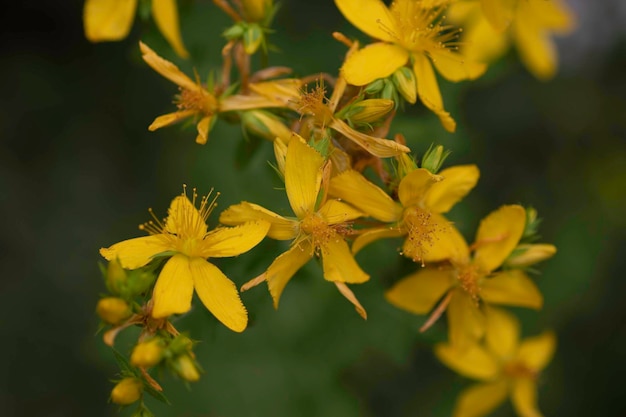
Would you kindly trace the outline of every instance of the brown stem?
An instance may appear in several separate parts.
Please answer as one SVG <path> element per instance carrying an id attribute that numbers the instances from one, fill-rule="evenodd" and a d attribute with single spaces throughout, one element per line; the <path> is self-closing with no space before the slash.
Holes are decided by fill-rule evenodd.
<path id="1" fill-rule="evenodd" d="M 420 327 L 419 331 L 422 333 L 429 329 L 441 316 L 446 309 L 450 302 L 452 297 L 452 291 L 448 291 L 448 292 L 444 298 L 431 314 L 423 326 Z"/>

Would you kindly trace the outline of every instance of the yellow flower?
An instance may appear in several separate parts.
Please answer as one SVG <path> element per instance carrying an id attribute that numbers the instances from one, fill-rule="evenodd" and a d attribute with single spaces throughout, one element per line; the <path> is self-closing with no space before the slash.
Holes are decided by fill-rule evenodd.
<path id="1" fill-rule="evenodd" d="M 394 0 L 389 8 L 380 0 L 335 0 L 336 5 L 344 16 L 355 26 L 368 35 L 381 41 L 369 45 L 349 56 L 342 67 L 342 74 L 350 84 L 358 86 L 366 85 L 376 79 L 390 76 L 399 68 L 410 62 L 417 81 L 417 93 L 424 105 L 437 114 L 444 127 L 449 131 L 454 131 L 456 124 L 444 107 L 433 66 L 445 78 L 453 82 L 480 77 L 486 68 L 484 64 L 469 61 L 453 50 L 449 43 L 458 36 L 458 31 L 454 31 L 440 22 L 442 9 L 437 2 L 414 0 Z"/>
<path id="2" fill-rule="evenodd" d="M 325 129 L 329 128 L 340 134 L 369 153 L 380 158 L 395 156 L 411 151 L 408 147 L 391 140 L 374 137 L 354 129 L 345 122 L 336 117 L 331 102 L 334 100 L 327 100 L 325 96 L 325 89 L 320 84 L 311 91 L 302 88 L 302 81 L 295 79 L 281 79 L 250 84 L 250 89 L 256 93 L 265 96 L 269 100 L 275 101 L 299 113 L 304 119 L 302 124 L 303 128 L 312 131 L 322 132 L 319 136 L 325 137 Z M 334 95 L 341 95 L 337 92 L 333 92 Z M 306 134 L 306 137 L 315 136 Z M 336 97 L 338 102 L 340 97 Z"/>
<path id="3" fill-rule="evenodd" d="M 370 277 L 358 266 L 344 238 L 349 231 L 348 222 L 360 217 L 364 214 L 341 201 L 326 198 L 326 191 L 322 178 L 330 173 L 330 167 L 323 156 L 306 144 L 300 136 L 294 134 L 288 145 L 285 161 L 285 185 L 287 196 L 296 218 L 283 217 L 255 204 L 244 202 L 230 207 L 221 214 L 220 222 L 231 226 L 254 220 L 261 219 L 271 223 L 268 236 L 280 240 L 293 240 L 290 249 L 278 257 L 263 274 L 245 285 L 243 291 L 266 280 L 276 309 L 285 286 L 296 272 L 315 255 L 321 256 L 324 278 L 335 283 L 343 295 L 353 303 L 361 315 L 365 318 L 365 311 L 345 284 L 350 283 L 363 283 Z"/>
<path id="4" fill-rule="evenodd" d="M 194 189 L 193 202 L 184 194 L 175 198 L 169 207 L 167 219 L 163 222 L 156 219 L 141 226 L 150 236 L 129 239 L 100 250 L 101 255 L 108 260 L 118 259 L 124 268 L 131 269 L 142 267 L 159 255 L 172 254 L 160 273 L 154 288 L 152 317 L 163 318 L 173 314 L 185 313 L 190 310 L 194 289 L 205 306 L 216 318 L 233 331 L 241 332 L 247 327 L 247 312 L 240 299 L 235 285 L 215 266 L 207 261 L 207 258 L 231 257 L 244 253 L 259 243 L 265 236 L 269 228 L 269 223 L 259 219 L 234 228 L 219 228 L 209 231 L 206 222 L 207 218 L 214 206 L 214 200 L 210 202 L 207 195 L 201 199 L 199 211 L 195 206 L 196 194 Z"/>
<path id="5" fill-rule="evenodd" d="M 218 97 L 203 86 L 199 80 L 193 81 L 174 64 L 160 57 L 144 43 L 140 41 L 140 47 L 144 61 L 157 72 L 179 86 L 180 94 L 176 97 L 177 111 L 157 117 L 148 128 L 152 131 L 179 122 L 190 117 L 198 118 L 196 143 L 205 144 L 208 140 L 209 133 L 216 119 L 216 115 L 221 112 L 272 107 L 282 107 L 283 103 L 277 100 L 273 100 L 261 95 L 235 95 L 224 97 Z"/>
<path id="6" fill-rule="evenodd" d="M 560 0 L 506 0 L 482 0 L 482 2 L 474 1 L 455 2 L 450 8 L 449 18 L 456 22 L 462 23 L 464 27 L 460 52 L 469 59 L 487 63 L 493 62 L 505 53 L 511 44 L 515 45 L 525 66 L 536 77 L 543 80 L 553 77 L 557 68 L 557 58 L 555 45 L 551 38 L 553 33 L 564 34 L 572 30 L 575 21 L 571 13 Z"/>
<path id="7" fill-rule="evenodd" d="M 481 417 L 491 412 L 509 396 L 512 402 L 517 415 L 521 417 L 542 417 L 537 405 L 537 378 L 552 358 L 556 344 L 556 338 L 553 332 L 546 332 L 538 336 L 519 341 L 519 324 L 513 316 L 501 310 L 490 308 L 487 315 L 487 334 L 485 346 L 473 345 L 463 352 L 447 344 L 440 344 L 435 347 L 435 353 L 442 362 L 460 374 L 481 381 L 463 391 L 458 398 L 453 415 L 455 417 Z"/>
<path id="8" fill-rule="evenodd" d="M 91 42 L 108 41 L 117 41 L 126 37 L 130 30 L 136 11 L 138 0 L 86 0 L 84 7 L 84 25 L 86 38 Z M 189 55 L 185 48 L 181 38 L 176 0 L 158 0 L 152 1 L 151 8 L 152 14 L 159 29 L 165 38 L 179 56 L 186 59 Z"/>
<path id="9" fill-rule="evenodd" d="M 484 334 L 485 329 L 484 304 L 497 304 L 540 309 L 543 304 L 543 298 L 533 281 L 521 270 L 512 269 L 495 272 L 504 262 L 516 247 L 524 231 L 526 216 L 524 208 L 517 205 L 504 206 L 488 215 L 481 223 L 473 246 L 474 254 L 470 258 L 470 248 L 458 232 L 449 241 L 455 245 L 449 267 L 426 267 L 402 279 L 385 293 L 387 300 L 396 306 L 416 314 L 424 314 L 433 309 L 438 300 L 443 299 L 421 330 L 427 329 L 447 308 L 449 339 L 451 344 L 460 349 L 466 348 L 472 342 L 480 339 Z"/>
<path id="10" fill-rule="evenodd" d="M 415 169 L 401 179 L 398 189 L 399 202 L 395 202 L 381 189 L 366 179 L 359 173 L 352 170 L 346 171 L 332 178 L 330 183 L 329 194 L 347 202 L 376 219 L 391 224 L 390 226 L 377 227 L 366 230 L 356 238 L 351 250 L 356 253 L 368 244 L 379 239 L 406 236 L 402 251 L 404 255 L 416 262 L 435 262 L 450 258 L 459 236 L 455 228 L 441 214 L 446 213 L 475 186 L 479 177 L 478 168 L 474 165 L 464 165 L 445 169 L 438 175 L 434 175 L 424 168 Z"/>

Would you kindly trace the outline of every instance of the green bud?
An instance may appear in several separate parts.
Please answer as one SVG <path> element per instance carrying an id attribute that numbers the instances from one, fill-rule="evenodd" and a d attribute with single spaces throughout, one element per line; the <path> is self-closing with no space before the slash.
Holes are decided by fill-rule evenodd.
<path id="1" fill-rule="evenodd" d="M 418 167 L 411 155 L 403 153 L 396 157 L 397 163 L 397 168 L 398 180 L 403 179 L 407 175 L 417 169 Z"/>
<path id="2" fill-rule="evenodd" d="M 386 99 L 366 99 L 353 104 L 351 107 L 349 120 L 354 123 L 364 124 L 371 123 L 378 121 L 393 109 L 394 105 L 393 101 Z"/>
<path id="3" fill-rule="evenodd" d="M 200 379 L 200 371 L 199 367 L 196 362 L 191 356 L 187 354 L 183 354 L 175 358 L 172 364 L 174 371 L 183 379 L 190 382 L 194 382 Z"/>
<path id="4" fill-rule="evenodd" d="M 153 266 L 149 266 L 143 268 L 127 271 L 128 278 L 123 295 L 130 298 L 142 294 L 151 289 L 156 280 L 156 275 Z"/>
<path id="5" fill-rule="evenodd" d="M 392 82 L 387 81 L 389 80 L 384 80 L 384 86 L 381 93 L 381 98 L 391 100 L 395 102 L 394 98 L 397 98 L 397 93 L 395 87 Z"/>
<path id="6" fill-rule="evenodd" d="M 243 34 L 244 49 L 247 54 L 251 55 L 255 53 L 264 40 L 264 34 L 262 29 L 257 23 L 253 23 L 248 26 Z"/>
<path id="7" fill-rule="evenodd" d="M 371 95 L 376 95 L 382 91 L 385 85 L 385 83 L 383 79 L 377 79 L 367 85 L 364 90 L 365 93 Z"/>
<path id="8" fill-rule="evenodd" d="M 124 286 L 127 280 L 127 274 L 121 265 L 118 259 L 113 259 L 115 260 L 110 261 L 107 268 L 106 273 L 105 283 L 109 291 L 114 294 L 118 295 L 121 293 Z"/>
<path id="9" fill-rule="evenodd" d="M 180 334 L 174 338 L 169 344 L 168 349 L 173 356 L 177 356 L 191 352 L 193 348 L 194 343 L 189 337 L 184 334 Z"/>
<path id="10" fill-rule="evenodd" d="M 539 237 L 538 232 L 540 224 L 543 219 L 537 218 L 538 212 L 532 207 L 526 207 L 526 222 L 525 229 L 522 236 L 522 240 L 526 241 L 526 242 L 535 240 Z"/>
<path id="11" fill-rule="evenodd" d="M 442 145 L 437 145 L 431 144 L 431 145 L 422 158 L 422 162 L 421 167 L 426 169 L 433 174 L 437 173 L 445 160 L 451 153 L 449 150 L 445 150 Z"/>
<path id="12" fill-rule="evenodd" d="M 417 99 L 417 84 L 415 76 L 413 72 L 408 68 L 404 66 L 395 71 L 391 78 L 397 90 L 408 103 L 414 104 Z"/>

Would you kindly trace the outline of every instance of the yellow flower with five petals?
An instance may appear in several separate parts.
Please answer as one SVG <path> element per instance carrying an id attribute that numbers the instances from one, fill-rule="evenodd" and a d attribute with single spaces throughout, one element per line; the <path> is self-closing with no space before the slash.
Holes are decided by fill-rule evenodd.
<path id="1" fill-rule="evenodd" d="M 86 0 L 84 7 L 84 28 L 87 39 L 92 42 L 107 41 L 117 41 L 126 37 L 130 31 L 136 11 L 138 0 Z M 180 32 L 177 4 L 176 0 L 157 0 L 151 2 L 151 11 L 159 30 L 180 57 L 187 58 L 189 54 L 184 46 Z"/>
<path id="2" fill-rule="evenodd" d="M 216 120 L 217 113 L 232 111 L 277 107 L 284 107 L 283 103 L 258 94 L 248 95 L 232 95 L 224 97 L 220 97 L 210 91 L 197 80 L 193 81 L 175 65 L 157 55 L 152 49 L 140 41 L 140 47 L 144 61 L 158 73 L 179 86 L 180 93 L 176 98 L 177 111 L 157 117 L 148 128 L 151 131 L 176 123 L 191 117 L 199 119 L 197 123 L 197 133 L 196 142 L 203 145 L 208 141 L 209 133 Z"/>
<path id="3" fill-rule="evenodd" d="M 460 394 L 453 413 L 453 417 L 481 417 L 491 412 L 510 395 L 516 414 L 520 417 L 542 417 L 537 405 L 537 380 L 542 370 L 547 366 L 553 355 L 556 345 L 555 333 L 549 332 L 519 341 L 519 323 L 511 314 L 499 309 L 489 308 L 487 316 L 487 331 L 484 345 L 474 344 L 463 352 L 446 343 L 435 346 L 435 354 L 447 366 L 460 374 L 481 382 L 466 389 Z"/>
<path id="4" fill-rule="evenodd" d="M 392 200 L 390 196 L 358 172 L 351 170 L 346 171 L 332 178 L 329 191 L 331 195 L 349 203 L 376 219 L 392 225 L 377 227 L 364 230 L 355 240 L 351 250 L 356 253 L 368 244 L 380 239 L 406 236 L 402 250 L 403 254 L 416 262 L 437 262 L 451 257 L 459 239 L 457 231 L 442 214 L 446 213 L 459 201 L 468 194 L 478 181 L 479 171 L 475 165 L 464 165 L 447 168 L 435 175 L 423 168 L 414 169 L 401 179 L 398 189 L 398 202 Z"/>
<path id="5" fill-rule="evenodd" d="M 305 143 L 304 139 L 294 133 L 287 146 L 284 168 L 285 187 L 289 203 L 296 217 L 291 218 L 281 216 L 253 203 L 244 202 L 230 207 L 220 215 L 220 222 L 229 225 L 235 225 L 255 220 L 262 220 L 272 223 L 267 236 L 279 240 L 292 240 L 291 247 L 284 253 L 277 257 L 264 273 L 242 287 L 243 291 L 266 281 L 276 309 L 282 293 L 289 281 L 300 268 L 316 255 L 321 258 L 324 278 L 334 283 L 345 297 L 354 304 L 360 315 L 365 318 L 367 314 L 345 283 L 363 283 L 369 279 L 369 275 L 364 272 L 356 262 L 345 239 L 349 229 L 349 222 L 362 216 L 363 212 L 335 199 L 327 199 L 327 192 L 324 178 L 330 174 L 330 165 L 321 154 Z"/>
<path id="6" fill-rule="evenodd" d="M 479 77 L 486 69 L 485 64 L 469 61 L 452 49 L 448 42 L 458 37 L 458 32 L 440 22 L 442 7 L 437 6 L 438 2 L 415 0 L 394 0 L 389 8 L 380 0 L 334 0 L 337 6 L 346 19 L 363 32 L 380 41 L 369 45 L 349 56 L 346 60 L 341 70 L 348 83 L 358 86 L 363 86 L 379 78 L 388 77 L 401 67 L 410 62 L 417 81 L 417 93 L 424 105 L 435 113 L 448 131 L 455 131 L 456 124 L 444 107 L 433 65 L 444 78 L 454 82 Z"/>
<path id="7" fill-rule="evenodd" d="M 523 63 L 536 78 L 544 80 L 551 78 L 556 72 L 558 60 L 555 45 L 551 38 L 553 33 L 562 34 L 570 32 L 575 24 L 573 15 L 560 0 L 483 0 L 479 1 L 458 1 L 451 5 L 448 15 L 449 19 L 464 26 L 460 51 L 468 59 L 486 63 L 493 62 L 505 53 L 512 44 L 516 47 Z"/>
<path id="8" fill-rule="evenodd" d="M 500 208 L 483 219 L 478 230 L 475 242 L 472 246 L 474 253 L 470 257 L 470 248 L 458 232 L 451 234 L 450 242 L 455 244 L 449 266 L 428 266 L 400 280 L 384 294 L 387 300 L 395 306 L 416 314 L 425 314 L 434 310 L 421 331 L 427 329 L 447 309 L 449 340 L 452 345 L 462 350 L 484 336 L 485 326 L 484 305 L 495 304 L 541 309 L 543 302 L 543 297 L 534 283 L 522 269 L 515 269 L 496 271 L 505 261 L 517 246 L 525 229 L 526 215 L 524 208 L 518 205 L 507 205 Z M 439 305 L 434 308 L 440 299 Z"/>
<path id="9" fill-rule="evenodd" d="M 235 284 L 230 280 L 214 265 L 207 261 L 208 258 L 232 257 L 246 252 L 255 246 L 266 236 L 270 224 L 260 219 L 231 228 L 219 228 L 209 231 L 206 222 L 207 218 L 214 207 L 214 201 L 209 201 L 208 196 L 202 197 L 199 210 L 195 206 L 196 194 L 194 189 L 193 202 L 184 194 L 175 198 L 170 205 L 167 218 L 162 222 L 156 219 L 139 227 L 151 235 L 126 240 L 100 250 L 101 255 L 109 261 L 117 259 L 125 269 L 135 269 L 146 265 L 158 256 L 171 256 L 166 262 L 157 279 L 154 289 L 152 314 L 153 318 L 164 318 L 173 314 L 181 314 L 190 310 L 194 289 L 203 304 L 219 321 L 232 330 L 238 332 L 245 330 L 247 323 L 247 312 L 239 297 Z"/>

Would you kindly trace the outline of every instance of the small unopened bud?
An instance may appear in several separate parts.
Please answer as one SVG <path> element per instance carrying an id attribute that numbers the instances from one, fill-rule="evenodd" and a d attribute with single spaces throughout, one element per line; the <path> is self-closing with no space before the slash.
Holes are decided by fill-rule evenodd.
<path id="1" fill-rule="evenodd" d="M 406 101 L 412 104 L 416 103 L 417 97 L 417 85 L 415 76 L 412 70 L 406 67 L 402 67 L 395 71 L 392 76 L 392 80 L 398 91 Z"/>
<path id="2" fill-rule="evenodd" d="M 364 90 L 365 93 L 371 95 L 375 95 L 381 92 L 383 89 L 385 85 L 383 79 L 377 79 L 366 86 Z"/>
<path id="3" fill-rule="evenodd" d="M 156 280 L 156 274 L 153 267 L 149 266 L 144 268 L 128 271 L 128 275 L 125 294 L 129 297 L 131 297 L 142 294 L 151 289 L 152 286 Z"/>
<path id="4" fill-rule="evenodd" d="M 118 382 L 112 390 L 110 398 L 112 402 L 121 405 L 129 405 L 139 400 L 142 394 L 143 385 L 142 381 L 134 377 L 127 377 Z"/>
<path id="5" fill-rule="evenodd" d="M 246 21 L 251 22 L 258 22 L 264 19 L 270 10 L 272 6 L 273 0 L 242 0 L 242 4 L 245 12 Z"/>
<path id="6" fill-rule="evenodd" d="M 432 174 L 436 174 L 438 172 L 446 158 L 450 155 L 451 151 L 445 150 L 442 145 L 434 146 L 432 143 L 431 145 L 424 155 L 422 161 L 421 167 L 426 169 L 432 173 Z"/>
<path id="7" fill-rule="evenodd" d="M 545 260 L 551 258 L 555 254 L 557 250 L 555 246 L 550 244 L 521 244 L 515 249 L 513 253 L 506 261 L 506 266 L 514 268 L 524 268 Z"/>
<path id="8" fill-rule="evenodd" d="M 264 34 L 262 29 L 257 23 L 253 23 L 247 26 L 243 34 L 243 39 L 244 49 L 247 54 L 250 55 L 254 54 L 258 49 L 262 43 L 264 39 Z"/>
<path id="9" fill-rule="evenodd" d="M 109 291 L 117 295 L 120 294 L 127 279 L 127 274 L 118 259 L 114 259 L 109 262 L 106 272 L 106 278 L 105 282 L 107 287 Z"/>
<path id="10" fill-rule="evenodd" d="M 275 140 L 273 143 L 274 152 L 277 164 L 277 168 L 282 178 L 284 178 L 287 147 L 286 143 L 280 140 Z"/>
<path id="11" fill-rule="evenodd" d="M 242 113 L 241 119 L 246 129 L 252 133 L 271 141 L 275 141 L 278 137 L 282 142 L 287 143 L 291 136 L 291 130 L 276 116 L 268 112 L 260 110 L 250 110 Z"/>
<path id="12" fill-rule="evenodd" d="M 397 168 L 398 174 L 398 179 L 400 180 L 410 173 L 418 168 L 417 164 L 414 160 L 408 153 L 403 153 L 395 157 L 398 164 Z"/>
<path id="13" fill-rule="evenodd" d="M 150 340 L 138 343 L 134 348 L 131 354 L 130 361 L 133 366 L 148 368 L 157 365 L 162 360 L 164 352 L 164 348 L 162 340 L 158 338 L 154 338 Z"/>
<path id="14" fill-rule="evenodd" d="M 538 232 L 540 224 L 542 219 L 538 218 L 537 215 L 538 215 L 537 210 L 532 207 L 526 207 L 526 222 L 525 229 L 521 238 L 527 241 L 531 241 L 538 237 Z"/>
<path id="15" fill-rule="evenodd" d="M 390 111 L 394 108 L 394 103 L 392 100 L 384 99 L 366 99 L 351 106 L 349 119 L 355 123 L 370 123 L 378 121 Z"/>
<path id="16" fill-rule="evenodd" d="M 169 352 L 174 356 L 178 356 L 178 355 L 190 352 L 192 350 L 194 343 L 189 337 L 184 334 L 179 334 L 169 343 L 168 348 Z"/>
<path id="17" fill-rule="evenodd" d="M 132 310 L 126 301 L 120 298 L 114 297 L 107 297 L 99 300 L 96 308 L 96 312 L 101 319 L 107 323 L 112 324 L 117 324 L 128 318 L 132 314 Z"/>
<path id="18" fill-rule="evenodd" d="M 197 365 L 195 361 L 189 354 L 184 354 L 179 356 L 174 360 L 173 365 L 175 372 L 183 379 L 190 382 L 194 382 L 200 379 L 200 372 Z"/>

